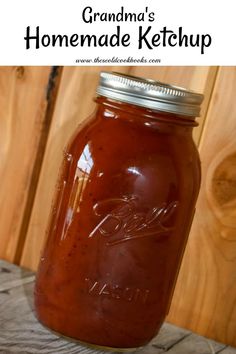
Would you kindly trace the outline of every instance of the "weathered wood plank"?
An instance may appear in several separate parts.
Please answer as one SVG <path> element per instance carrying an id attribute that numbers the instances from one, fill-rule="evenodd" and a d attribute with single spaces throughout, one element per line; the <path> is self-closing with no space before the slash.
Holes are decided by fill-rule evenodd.
<path id="1" fill-rule="evenodd" d="M 94 353 L 94 350 L 85 348 L 74 343 L 60 338 L 46 329 L 37 321 L 33 312 L 32 301 L 33 287 L 34 283 L 32 283 L 9 290 L 8 293 L 1 293 L 0 296 L 0 347 L 0 353 L 63 353 L 82 353 L 87 354 Z"/>
<path id="2" fill-rule="evenodd" d="M 173 325 L 166 323 L 164 323 L 159 333 L 148 345 L 143 348 L 136 351 L 137 354 L 159 354 L 167 352 L 169 348 L 173 347 L 175 344 L 182 340 L 187 336 L 191 334 L 191 332 L 187 330 L 179 328 Z"/>
<path id="3" fill-rule="evenodd" d="M 164 349 L 164 351 L 166 351 L 170 348 L 176 343 L 177 343 L 182 340 L 186 337 L 192 333 L 188 330 L 177 327 L 168 323 L 164 323 L 157 337 L 152 341 L 152 345 L 157 348 Z"/>
<path id="4" fill-rule="evenodd" d="M 31 283 L 35 278 L 34 274 L 33 276 L 27 277 L 23 277 L 25 278 L 15 280 L 7 281 L 2 285 L 0 285 L 0 292 L 7 291 L 10 289 L 26 284 Z"/>
<path id="5" fill-rule="evenodd" d="M 225 345 L 217 343 L 213 341 L 206 339 L 203 337 L 193 334 L 191 334 L 175 345 L 169 350 L 168 349 L 167 353 L 172 354 L 214 354 L 219 353 L 219 351 L 226 347 L 225 346 Z"/>
<path id="6" fill-rule="evenodd" d="M 235 354 L 236 353 L 236 349 L 228 346 L 228 347 L 221 351 L 220 350 L 220 354 Z"/>
<path id="7" fill-rule="evenodd" d="M 10 276 L 14 279 L 18 279 L 19 272 L 21 275 L 28 276 L 34 274 L 34 272 L 30 270 L 16 265 L 7 261 L 3 260 L 0 259 L 0 281 L 3 279 L 4 275 L 8 274 L 8 276 Z"/>
<path id="8" fill-rule="evenodd" d="M 0 260 L 0 292 L 5 291 L 15 286 L 17 286 L 21 284 L 23 280 L 27 282 L 29 277 L 30 277 L 34 274 L 32 271 L 22 268 L 8 262 Z"/>

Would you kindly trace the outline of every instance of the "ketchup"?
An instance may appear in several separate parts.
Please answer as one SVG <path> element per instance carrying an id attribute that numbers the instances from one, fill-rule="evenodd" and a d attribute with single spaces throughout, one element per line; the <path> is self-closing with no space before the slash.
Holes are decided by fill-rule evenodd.
<path id="1" fill-rule="evenodd" d="M 94 345 L 116 348 L 134 348 L 145 345 L 156 335 L 167 314 L 193 215 L 200 184 L 200 169 L 198 152 L 192 139 L 192 129 L 196 124 L 193 116 L 185 112 L 182 102 L 178 106 L 178 95 L 172 108 L 173 112 L 150 107 L 150 94 L 145 91 L 147 107 L 132 101 L 128 102 L 127 93 L 121 92 L 125 99 L 117 99 L 111 86 L 112 98 L 108 92 L 98 92 L 96 110 L 84 124 L 76 132 L 65 150 L 47 233 L 47 241 L 43 251 L 37 275 L 35 290 L 35 306 L 38 319 L 46 326 L 66 336 Z M 127 86 L 130 84 L 130 91 L 134 90 L 130 83 L 143 83 L 150 86 L 150 81 L 114 73 L 102 73 L 108 82 L 115 79 Z M 188 96 L 196 96 L 197 103 L 191 103 L 196 112 L 203 96 L 177 88 L 172 88 L 177 92 L 183 90 Z M 164 84 L 152 82 L 153 86 L 166 87 Z M 169 106 L 168 96 L 165 100 Z"/>

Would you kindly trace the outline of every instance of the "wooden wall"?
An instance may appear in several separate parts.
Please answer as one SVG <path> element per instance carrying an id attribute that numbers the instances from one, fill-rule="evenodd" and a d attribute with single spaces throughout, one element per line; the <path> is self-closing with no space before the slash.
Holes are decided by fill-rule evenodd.
<path id="1" fill-rule="evenodd" d="M 22 226 L 24 223 L 25 211 L 29 196 L 32 195 L 33 185 L 33 176 L 36 163 L 39 164 L 38 158 L 38 152 L 40 147 L 42 134 L 47 125 L 47 117 L 46 113 L 48 103 L 46 94 L 50 73 L 50 68 L 45 68 L 1 67 L 0 71 L 0 178 L 1 182 L 0 187 L 0 223 L 1 227 L 0 242 L 0 257 L 13 261 L 22 238 Z"/>
<path id="2" fill-rule="evenodd" d="M 236 86 L 236 67 L 223 67 L 219 69 L 211 99 L 199 148 L 202 162 L 202 184 L 197 206 L 196 214 L 193 222 L 190 236 L 179 276 L 169 317 L 170 321 L 226 343 L 236 346 L 236 102 L 235 98 Z"/>
<path id="3" fill-rule="evenodd" d="M 199 147 L 201 156 L 203 179 L 195 217 L 177 284 L 168 320 L 173 323 L 186 327 L 215 339 L 236 346 L 236 282 L 236 103 L 234 99 L 234 93 L 236 89 L 236 67 L 194 67 L 67 67 L 57 70 L 46 67 L 25 68 L 0 68 L 0 150 L 1 162 L 0 169 L 1 183 L 0 188 L 1 212 L 0 257 L 15 262 L 32 269 L 36 269 L 40 255 L 40 250 L 44 242 L 44 236 L 58 169 L 61 161 L 63 148 L 74 129 L 95 108 L 92 101 L 100 70 L 112 70 L 151 78 L 196 90 L 205 94 L 205 98 L 199 127 L 195 129 L 194 138 Z"/>

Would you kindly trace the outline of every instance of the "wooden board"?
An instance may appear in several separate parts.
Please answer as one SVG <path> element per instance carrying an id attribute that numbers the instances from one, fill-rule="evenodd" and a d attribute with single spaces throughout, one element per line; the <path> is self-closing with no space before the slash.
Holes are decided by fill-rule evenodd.
<path id="1" fill-rule="evenodd" d="M 0 353 L 5 354 L 9 354 L 13 353 L 18 354 L 22 353 L 27 354 L 31 353 L 40 354 L 47 354 L 51 353 L 64 354 L 105 354 L 106 352 L 84 347 L 72 341 L 69 341 L 51 332 L 40 324 L 37 320 L 34 314 L 33 301 L 33 293 L 34 277 L 24 269 L 0 261 L 0 285 L 5 277 L 6 269 L 11 278 L 7 288 L 3 291 L 0 290 Z M 236 349 L 230 348 L 224 345 L 196 335 L 188 331 L 166 323 L 162 327 L 158 335 L 146 346 L 131 353 L 136 354 L 160 354 L 164 353 L 177 354 L 211 354 L 213 353 L 236 354 Z"/>
<path id="2" fill-rule="evenodd" d="M 24 281 L 28 282 L 28 278 L 29 280 L 33 274 L 33 272 L 29 270 L 26 270 L 8 262 L 0 260 L 0 293 L 8 291 L 8 289 L 23 283 Z"/>
<path id="3" fill-rule="evenodd" d="M 234 354 L 235 350 L 235 349 L 231 347 L 228 347 L 224 349 L 219 353 L 224 354 Z"/>
<path id="4" fill-rule="evenodd" d="M 1 227 L 0 236 L 0 257 L 10 260 L 14 260 L 16 249 L 24 239 L 20 240 L 20 236 L 26 205 L 31 192 L 33 172 L 44 122 L 47 105 L 46 91 L 50 74 L 50 67 L 1 67 L 0 70 L 0 170 L 0 198 L 1 204 L 0 223 Z"/>
<path id="5" fill-rule="evenodd" d="M 73 68 L 66 67 L 64 70 L 54 114 L 47 147 L 33 209 L 28 231 L 21 264 L 32 269 L 36 269 L 44 239 L 50 208 L 59 167 L 61 162 L 63 149 L 76 126 L 91 113 L 94 108 L 93 97 L 98 80 L 99 72 L 102 70 L 118 71 L 129 74 L 147 77 L 185 87 L 204 93 L 206 94 L 201 121 L 204 122 L 204 115 L 208 106 L 210 96 L 217 70 L 215 67 L 106 67 L 85 67 Z M 200 126 L 195 137 L 196 142 L 200 138 L 202 124 Z"/>
<path id="6" fill-rule="evenodd" d="M 196 213 L 174 296 L 170 314 L 168 320 L 174 323 L 228 344 L 236 346 L 236 210 L 236 103 L 235 99 L 236 85 L 236 67 L 222 67 L 219 71 L 200 145 L 200 149 L 202 164 L 202 183 Z"/>

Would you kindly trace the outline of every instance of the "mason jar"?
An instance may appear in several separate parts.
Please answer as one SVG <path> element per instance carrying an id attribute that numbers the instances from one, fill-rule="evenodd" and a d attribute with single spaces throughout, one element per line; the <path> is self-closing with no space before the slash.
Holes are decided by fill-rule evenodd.
<path id="1" fill-rule="evenodd" d="M 85 343 L 119 350 L 143 346 L 157 334 L 168 312 L 176 280 L 195 209 L 195 205 L 200 185 L 200 168 L 198 152 L 192 138 L 192 131 L 196 124 L 195 119 L 199 114 L 203 96 L 188 90 L 159 82 L 112 72 L 101 72 L 96 98 L 96 109 L 88 119 L 77 129 L 65 150 L 47 232 L 47 241 L 40 261 L 35 288 L 35 304 L 37 317 L 43 324 L 57 332 Z"/>

